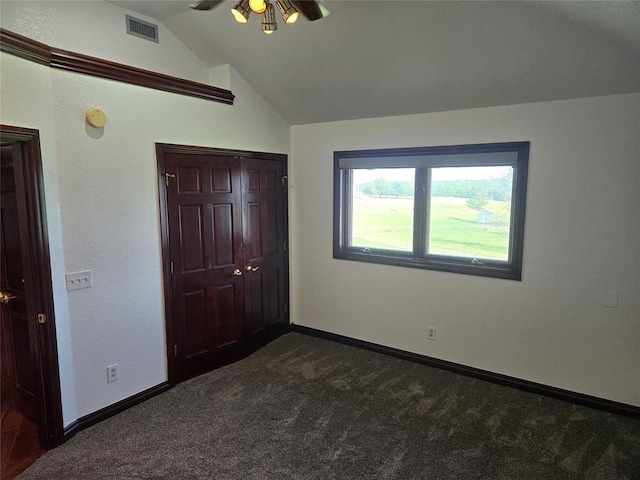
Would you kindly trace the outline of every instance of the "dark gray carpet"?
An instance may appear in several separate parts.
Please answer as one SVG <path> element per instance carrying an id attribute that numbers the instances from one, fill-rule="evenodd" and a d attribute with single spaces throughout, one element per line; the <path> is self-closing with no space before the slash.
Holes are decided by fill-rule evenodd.
<path id="1" fill-rule="evenodd" d="M 18 479 L 373 479 L 640 479 L 640 421 L 558 401 L 355 348 L 299 334 L 287 334 L 245 360 L 184 383 L 167 392 L 84 431 L 40 459 Z"/>

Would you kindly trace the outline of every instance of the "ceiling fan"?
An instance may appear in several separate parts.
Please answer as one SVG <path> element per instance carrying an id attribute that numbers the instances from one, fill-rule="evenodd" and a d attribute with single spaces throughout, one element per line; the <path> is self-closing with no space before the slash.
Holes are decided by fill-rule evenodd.
<path id="1" fill-rule="evenodd" d="M 249 17 L 251 13 L 262 14 L 262 31 L 267 34 L 270 34 L 277 30 L 277 24 L 275 14 L 275 9 L 270 0 L 239 0 L 237 4 L 231 10 L 234 17 L 239 23 L 247 23 Z M 329 15 L 329 10 L 317 0 L 276 0 L 275 3 L 281 13 L 286 24 L 294 24 L 301 14 L 309 20 L 312 21 L 323 18 Z M 190 5 L 193 10 L 211 10 L 225 1 L 223 0 L 202 0 Z"/>

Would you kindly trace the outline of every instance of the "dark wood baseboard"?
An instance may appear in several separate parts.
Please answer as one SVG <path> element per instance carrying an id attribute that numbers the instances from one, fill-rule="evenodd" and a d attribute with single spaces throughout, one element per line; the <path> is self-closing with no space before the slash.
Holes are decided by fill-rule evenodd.
<path id="1" fill-rule="evenodd" d="M 571 403 L 637 419 L 640 419 L 640 408 L 630 405 L 570 391 L 480 369 L 401 350 L 308 327 L 291 324 L 291 331 L 316 337 L 360 348 L 441 369 L 450 371 L 455 373 L 541 395 Z"/>
<path id="2" fill-rule="evenodd" d="M 170 389 L 168 382 L 164 382 L 139 393 L 80 418 L 68 426 L 64 430 L 64 441 L 68 440 L 81 431 L 111 417 L 166 391 Z"/>
<path id="3" fill-rule="evenodd" d="M 70 439 L 81 431 L 128 409 L 153 397 L 169 390 L 174 386 L 168 382 L 164 382 L 139 393 L 80 418 L 64 428 L 62 443 Z M 284 334 L 289 332 L 289 324 L 280 328 L 276 328 L 266 343 L 269 343 Z M 253 352 L 249 351 L 238 360 L 239 360 Z"/>

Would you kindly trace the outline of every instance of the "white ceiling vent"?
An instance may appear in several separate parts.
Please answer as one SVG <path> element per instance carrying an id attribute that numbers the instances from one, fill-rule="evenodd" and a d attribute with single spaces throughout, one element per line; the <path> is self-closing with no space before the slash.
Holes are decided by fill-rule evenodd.
<path id="1" fill-rule="evenodd" d="M 131 35 L 146 39 L 158 43 L 158 26 L 131 16 L 127 15 L 126 16 L 127 33 Z"/>

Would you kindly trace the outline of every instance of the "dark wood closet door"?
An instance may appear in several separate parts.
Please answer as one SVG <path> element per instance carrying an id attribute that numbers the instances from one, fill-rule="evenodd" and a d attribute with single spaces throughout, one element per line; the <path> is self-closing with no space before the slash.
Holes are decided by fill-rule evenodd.
<path id="1" fill-rule="evenodd" d="M 163 255 L 167 269 L 164 288 L 167 293 L 167 334 L 170 382 L 177 383 L 239 359 L 285 332 L 288 322 L 286 307 L 288 292 L 286 248 L 286 200 L 283 177 L 286 173 L 286 159 L 285 155 L 239 152 L 175 145 L 157 144 L 161 189 L 166 188 L 166 198 L 161 194 L 161 217 L 163 236 Z"/>
<path id="2" fill-rule="evenodd" d="M 283 199 L 282 163 L 278 161 L 245 158 L 242 162 L 243 217 L 244 243 L 243 253 L 245 269 L 244 285 L 246 338 L 249 351 L 255 350 L 279 335 L 286 324 L 285 306 L 285 237 Z"/>
<path id="3" fill-rule="evenodd" d="M 172 268 L 174 357 L 176 382 L 182 381 L 241 358 L 244 353 L 244 314 L 242 264 L 241 180 L 239 159 L 230 157 L 213 157 L 208 155 L 166 154 L 168 217 Z"/>
<path id="4" fill-rule="evenodd" d="M 1 365 L 0 370 L 2 401 L 17 410 L 29 419 L 36 421 L 35 386 L 37 366 L 32 349 L 36 345 L 30 328 L 26 299 L 24 263 L 29 259 L 23 257 L 29 254 L 22 247 L 23 242 L 26 212 L 22 211 L 17 197 L 25 194 L 16 190 L 22 185 L 15 181 L 16 176 L 12 156 L 12 146 L 1 146 L 1 156 L 0 237 L 0 292 L 7 296 L 4 303 L 0 303 Z"/>

